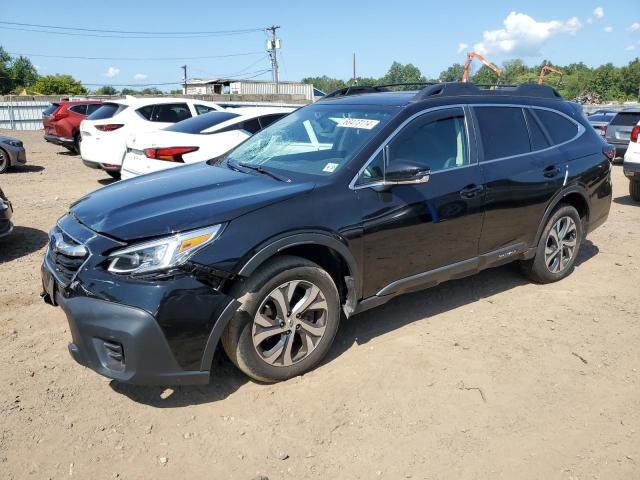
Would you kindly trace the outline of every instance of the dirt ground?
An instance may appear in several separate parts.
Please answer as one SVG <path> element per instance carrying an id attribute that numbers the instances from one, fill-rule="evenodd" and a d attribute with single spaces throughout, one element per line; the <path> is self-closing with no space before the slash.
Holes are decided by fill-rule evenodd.
<path id="1" fill-rule="evenodd" d="M 0 184 L 15 206 L 15 232 L 0 245 L 0 478 L 162 479 L 402 479 L 518 478 L 523 479 L 640 479 L 640 204 L 632 202 L 620 166 L 614 169 L 615 194 L 609 221 L 592 235 L 583 247 L 575 273 L 560 283 L 542 286 L 529 283 L 511 266 L 486 271 L 475 277 L 443 284 L 434 289 L 404 296 L 343 323 L 328 359 L 314 372 L 281 384 L 263 385 L 249 381 L 221 355 L 217 356 L 210 385 L 170 389 L 128 386 L 112 382 L 74 363 L 66 351 L 70 335 L 64 312 L 41 302 L 39 269 L 49 229 L 75 198 L 111 182 L 108 176 L 82 166 L 80 159 L 42 141 L 42 132 L 13 132 L 26 143 L 29 165 L 0 176 Z"/>

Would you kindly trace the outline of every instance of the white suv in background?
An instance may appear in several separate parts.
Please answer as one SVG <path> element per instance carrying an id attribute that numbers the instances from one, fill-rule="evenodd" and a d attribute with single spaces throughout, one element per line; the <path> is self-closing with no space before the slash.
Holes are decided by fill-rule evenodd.
<path id="1" fill-rule="evenodd" d="M 127 97 L 126 99 L 106 102 L 86 119 L 81 122 L 80 127 L 81 139 L 80 148 L 81 156 L 85 165 L 97 169 L 101 168 L 115 178 L 119 178 L 122 163 L 126 150 L 126 141 L 130 135 L 152 130 L 156 130 L 195 116 L 214 111 L 224 111 L 223 107 L 211 102 L 180 98 L 143 98 Z"/>
<path id="2" fill-rule="evenodd" d="M 212 112 L 185 120 L 160 130 L 132 135 L 127 141 L 127 149 L 122 166 L 122 178 L 125 179 L 152 172 L 216 158 L 226 153 L 254 134 L 293 111 L 296 108 L 278 107 L 245 107 Z"/>
<path id="3" fill-rule="evenodd" d="M 629 190 L 631 197 L 636 201 L 640 201 L 640 121 L 638 124 L 633 127 L 630 136 L 630 141 L 624 156 L 623 169 L 625 175 L 630 180 Z"/>

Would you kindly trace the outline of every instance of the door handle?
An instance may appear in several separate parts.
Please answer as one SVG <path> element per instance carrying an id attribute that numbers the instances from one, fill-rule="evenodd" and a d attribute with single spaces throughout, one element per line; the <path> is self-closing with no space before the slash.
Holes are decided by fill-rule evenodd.
<path id="1" fill-rule="evenodd" d="M 552 178 L 556 176 L 560 171 L 560 169 L 555 166 L 547 166 L 543 171 L 543 175 L 548 178 Z"/>
<path id="2" fill-rule="evenodd" d="M 459 192 L 460 196 L 463 198 L 468 199 L 476 197 L 477 195 L 483 191 L 483 186 L 473 184 L 466 187 Z"/>

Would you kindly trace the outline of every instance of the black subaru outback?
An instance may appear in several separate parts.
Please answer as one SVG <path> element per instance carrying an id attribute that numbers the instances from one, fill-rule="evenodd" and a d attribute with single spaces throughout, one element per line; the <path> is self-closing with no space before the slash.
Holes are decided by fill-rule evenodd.
<path id="1" fill-rule="evenodd" d="M 607 220 L 612 194 L 609 157 L 613 154 L 575 105 L 562 100 L 550 86 L 526 85 L 483 90 L 470 83 L 442 83 L 415 91 L 391 92 L 379 87 L 345 89 L 291 114 L 248 139 L 224 157 L 116 183 L 79 199 L 52 229 L 42 271 L 45 301 L 62 307 L 68 318 L 72 337 L 69 352 L 81 364 L 119 381 L 153 384 L 208 383 L 214 352 L 219 342 L 235 365 L 255 380 L 277 381 L 299 375 L 315 366 L 327 354 L 342 319 L 382 304 L 396 296 L 516 260 L 534 282 L 555 282 L 570 274 L 586 235 Z"/>

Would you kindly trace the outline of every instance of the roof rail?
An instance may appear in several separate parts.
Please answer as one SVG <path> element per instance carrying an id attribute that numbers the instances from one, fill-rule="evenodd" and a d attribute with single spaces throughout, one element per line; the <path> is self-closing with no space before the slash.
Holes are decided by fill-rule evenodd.
<path id="1" fill-rule="evenodd" d="M 562 98 L 558 92 L 550 86 L 531 83 L 517 85 L 497 84 L 476 84 L 468 82 L 412 82 L 408 83 L 394 83 L 379 85 L 358 85 L 342 88 L 326 95 L 323 99 L 349 96 L 368 93 L 389 92 L 389 87 L 408 86 L 424 86 L 413 98 L 413 102 L 424 100 L 436 96 L 486 95 L 485 94 L 520 96 L 555 99 Z"/>

